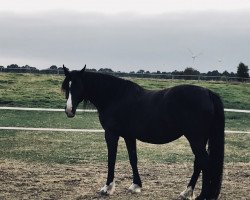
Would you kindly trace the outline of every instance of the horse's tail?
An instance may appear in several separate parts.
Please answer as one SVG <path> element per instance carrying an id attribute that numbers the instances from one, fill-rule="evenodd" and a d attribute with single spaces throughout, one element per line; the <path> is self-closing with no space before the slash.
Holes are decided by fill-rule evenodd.
<path id="1" fill-rule="evenodd" d="M 219 96 L 212 92 L 210 94 L 213 102 L 214 108 L 214 113 L 213 124 L 212 129 L 209 136 L 208 146 L 209 154 L 209 160 L 210 182 L 210 186 L 211 198 L 217 199 L 220 193 L 221 186 L 222 182 L 223 173 L 224 153 L 224 136 L 225 122 L 224 109 L 223 104 Z"/>

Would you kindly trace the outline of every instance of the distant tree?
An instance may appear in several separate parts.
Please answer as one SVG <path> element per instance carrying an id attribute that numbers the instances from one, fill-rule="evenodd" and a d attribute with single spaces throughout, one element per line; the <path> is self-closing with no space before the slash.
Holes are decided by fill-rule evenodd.
<path id="1" fill-rule="evenodd" d="M 97 72 L 97 70 L 93 68 L 91 69 L 86 69 L 86 71 L 95 72 Z"/>
<path id="2" fill-rule="evenodd" d="M 31 67 L 29 65 L 25 65 L 20 68 L 26 69 L 30 69 Z"/>
<path id="3" fill-rule="evenodd" d="M 230 77 L 236 77 L 236 74 L 232 72 L 230 73 Z"/>
<path id="4" fill-rule="evenodd" d="M 31 70 L 36 71 L 40 71 L 35 67 L 30 67 Z"/>
<path id="5" fill-rule="evenodd" d="M 8 65 L 7 68 L 8 69 L 13 69 L 18 68 L 20 67 L 16 64 L 10 64 L 12 65 Z"/>
<path id="6" fill-rule="evenodd" d="M 142 70 L 137 71 L 137 74 L 144 74 L 145 72 L 145 71 L 141 69 Z"/>
<path id="7" fill-rule="evenodd" d="M 247 66 L 243 63 L 241 62 L 238 67 L 237 70 L 237 75 L 239 78 L 249 78 L 249 75 L 248 70 L 249 72 L 248 66 Z M 240 79 L 242 80 L 244 79 Z"/>
<path id="8" fill-rule="evenodd" d="M 135 71 L 130 71 L 129 74 L 135 74 Z"/>
<path id="9" fill-rule="evenodd" d="M 31 67 L 29 65 L 25 65 L 19 68 L 22 68 L 18 71 L 23 73 L 30 72 L 31 71 Z"/>
<path id="10" fill-rule="evenodd" d="M 149 74 L 150 74 L 150 71 L 147 71 L 144 73 Z"/>
<path id="11" fill-rule="evenodd" d="M 53 65 L 48 69 L 53 70 L 57 70 L 58 69 L 56 65 Z"/>
<path id="12" fill-rule="evenodd" d="M 161 74 L 161 71 L 157 71 L 156 74 Z"/>
<path id="13" fill-rule="evenodd" d="M 201 73 L 197 70 L 192 68 L 193 67 L 189 67 L 185 69 L 183 73 L 185 75 L 198 75 Z"/>
<path id="14" fill-rule="evenodd" d="M 188 75 L 184 78 L 187 79 L 194 79 L 194 76 L 193 78 L 192 75 L 197 76 L 198 75 L 201 73 L 199 71 L 191 67 L 189 67 L 185 69 L 183 73 L 183 75 Z M 196 78 L 198 77 L 195 77 L 195 79 Z"/>
<path id="15" fill-rule="evenodd" d="M 183 75 L 183 71 L 178 71 L 176 70 L 171 73 L 173 75 Z"/>
<path id="16" fill-rule="evenodd" d="M 205 75 L 210 76 L 221 76 L 221 74 L 217 71 L 219 70 L 212 70 L 214 71 L 210 71 Z"/>
<path id="17" fill-rule="evenodd" d="M 0 71 L 3 71 L 4 70 L 4 66 L 0 66 Z"/>
<path id="18" fill-rule="evenodd" d="M 99 72 L 106 73 L 113 73 L 113 70 L 109 68 L 101 68 L 97 71 Z"/>
<path id="19" fill-rule="evenodd" d="M 230 73 L 229 72 L 225 70 L 222 74 L 224 76 L 230 76 Z"/>

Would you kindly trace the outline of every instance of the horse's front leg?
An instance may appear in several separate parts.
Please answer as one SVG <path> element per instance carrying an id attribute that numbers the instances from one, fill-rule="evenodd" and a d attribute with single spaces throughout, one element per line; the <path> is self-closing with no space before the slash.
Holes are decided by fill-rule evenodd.
<path id="1" fill-rule="evenodd" d="M 133 173 L 133 182 L 131 186 L 129 187 L 129 191 L 133 193 L 140 193 L 141 191 L 142 184 L 141 181 L 137 166 L 137 156 L 136 143 L 136 139 L 126 138 L 125 137 L 125 141 L 127 148 L 129 156 L 129 158 Z"/>
<path id="2" fill-rule="evenodd" d="M 116 158 L 119 136 L 118 136 L 106 131 L 105 134 L 105 139 L 107 144 L 108 152 L 108 173 L 107 180 L 105 185 L 101 190 L 101 194 L 107 195 L 112 194 L 114 193 L 115 189 L 114 174 Z"/>

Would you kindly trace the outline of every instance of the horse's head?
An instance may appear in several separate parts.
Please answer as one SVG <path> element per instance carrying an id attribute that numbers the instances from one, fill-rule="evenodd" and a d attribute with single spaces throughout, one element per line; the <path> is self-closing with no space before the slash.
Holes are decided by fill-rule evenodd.
<path id="1" fill-rule="evenodd" d="M 83 90 L 84 92 L 83 87 L 82 81 L 84 70 L 85 72 L 86 64 L 85 67 L 80 71 L 71 71 L 71 72 L 63 65 L 64 72 L 65 76 L 65 78 L 62 84 L 62 90 L 65 94 L 67 101 L 65 109 L 65 113 L 66 113 L 68 117 L 74 117 L 76 112 L 76 109 L 79 103 L 83 101 L 84 97 Z"/>

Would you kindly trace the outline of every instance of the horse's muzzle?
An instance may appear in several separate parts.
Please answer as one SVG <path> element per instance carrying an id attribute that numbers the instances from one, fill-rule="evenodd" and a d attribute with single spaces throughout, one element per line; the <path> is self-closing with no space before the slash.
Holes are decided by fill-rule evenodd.
<path id="1" fill-rule="evenodd" d="M 68 109 L 66 106 L 65 108 L 65 112 L 67 116 L 67 117 L 72 118 L 75 116 L 75 111 L 74 113 L 73 109 Z"/>

